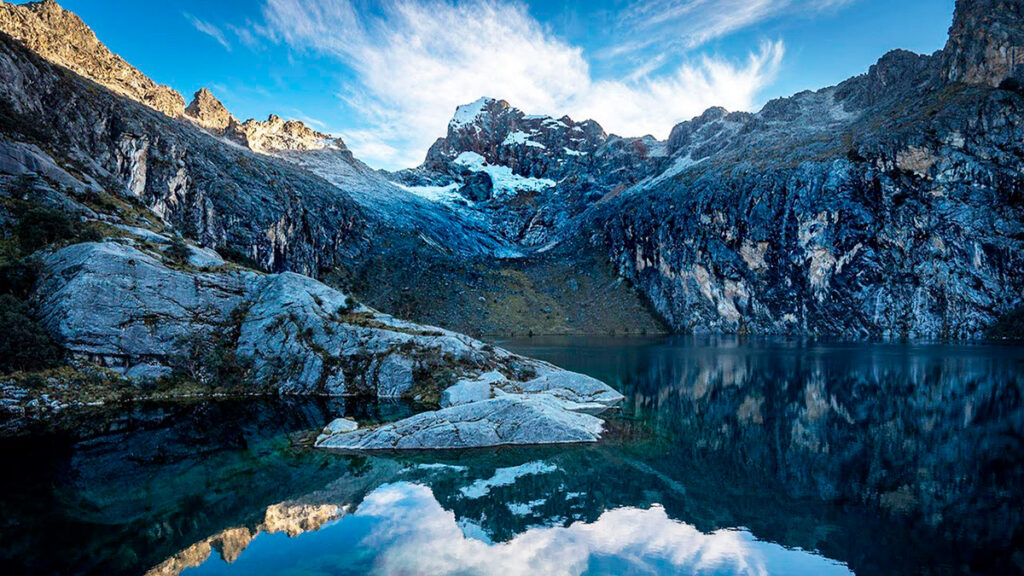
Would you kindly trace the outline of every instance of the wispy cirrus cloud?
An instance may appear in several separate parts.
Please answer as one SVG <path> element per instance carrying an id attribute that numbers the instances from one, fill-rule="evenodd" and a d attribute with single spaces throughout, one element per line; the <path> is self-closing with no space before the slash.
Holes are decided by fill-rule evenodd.
<path id="1" fill-rule="evenodd" d="M 783 15 L 798 15 L 809 16 L 840 8 L 850 4 L 856 0 L 646 0 L 629 5 L 616 20 L 618 36 L 632 39 L 612 46 L 601 52 L 600 57 L 615 57 L 643 52 L 655 45 L 661 53 L 691 50 L 716 39 Z"/>
<path id="2" fill-rule="evenodd" d="M 221 28 L 207 21 L 198 18 L 185 11 L 183 15 L 192 25 L 196 30 L 208 36 L 216 41 L 229 52 L 232 48 L 231 42 L 229 42 L 225 33 Z"/>
<path id="3" fill-rule="evenodd" d="M 370 14 L 348 0 L 266 0 L 258 33 L 291 49 L 330 56 L 355 73 L 357 82 L 341 88 L 338 96 L 361 117 L 342 134 L 356 154 L 373 165 L 394 168 L 418 164 L 434 139 L 442 134 L 456 106 L 486 95 L 505 99 L 528 112 L 596 119 L 611 132 L 627 135 L 653 134 L 664 138 L 675 123 L 696 115 L 714 104 L 733 109 L 749 109 L 757 104 L 757 94 L 775 78 L 785 52 L 783 41 L 765 41 L 742 60 L 731 60 L 709 55 L 688 57 L 655 75 L 639 67 L 625 78 L 595 78 L 582 49 L 561 39 L 532 17 L 523 4 L 496 0 L 391 0 Z M 654 68 L 662 65 L 656 52 L 648 58 Z M 640 23 L 649 9 L 628 16 Z M 673 21 L 677 15 L 662 15 L 663 22 Z"/>

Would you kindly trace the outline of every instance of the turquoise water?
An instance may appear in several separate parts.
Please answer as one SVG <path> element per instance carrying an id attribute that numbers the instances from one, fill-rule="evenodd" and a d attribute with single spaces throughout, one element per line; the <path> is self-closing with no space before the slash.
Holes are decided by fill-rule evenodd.
<path id="1" fill-rule="evenodd" d="M 282 399 L 139 405 L 117 411 L 99 409 L 67 416 L 60 428 L 0 442 L 8 469 L 0 485 L 0 570 L 4 573 L 188 574 L 890 574 L 1015 573 L 1022 567 L 1021 495 L 1024 490 L 1024 348 L 993 345 L 831 344 L 807 341 L 670 338 L 632 339 L 538 338 L 499 344 L 601 378 L 627 395 L 622 410 L 609 416 L 605 440 L 597 445 L 510 448 L 442 453 L 354 455 L 310 449 L 309 436 L 338 414 L 373 423 L 403 417 L 415 408 L 404 404 Z"/>

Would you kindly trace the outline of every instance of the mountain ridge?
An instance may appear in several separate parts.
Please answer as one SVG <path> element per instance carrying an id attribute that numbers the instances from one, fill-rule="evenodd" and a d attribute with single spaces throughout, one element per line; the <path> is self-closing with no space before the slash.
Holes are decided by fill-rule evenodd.
<path id="1" fill-rule="evenodd" d="M 241 123 L 207 90 L 200 90 L 181 116 L 219 142 L 281 160 L 320 178 L 358 206 L 359 240 L 347 258 L 331 257 L 320 231 L 286 232 L 307 219 L 282 208 L 280 221 L 262 233 L 308 255 L 295 262 L 278 256 L 252 234 L 238 247 L 262 266 L 341 276 L 340 281 L 445 299 L 439 285 L 477 285 L 481 267 L 489 276 L 511 265 L 546 279 L 559 261 L 579 276 L 582 263 L 606 262 L 619 281 L 638 290 L 651 308 L 676 331 L 834 334 L 855 337 L 902 335 L 976 337 L 999 316 L 1021 304 L 1021 285 L 1011 272 L 1019 268 L 1021 212 L 1016 199 L 1021 179 L 1016 169 L 1020 65 L 1016 65 L 1020 0 L 959 0 L 947 47 L 929 56 L 896 50 L 881 57 L 867 72 L 833 86 L 770 101 L 756 114 L 713 108 L 674 127 L 666 141 L 608 135 L 597 122 L 525 114 L 505 101 L 487 98 L 457 108 L 446 134 L 431 147 L 420 167 L 392 173 L 374 171 L 354 157 L 343 142 L 279 118 Z M 148 136 L 123 138 L 116 146 L 129 191 L 139 191 L 167 222 L 181 227 L 180 201 L 148 189 L 137 163 L 148 158 Z M 430 304 L 409 306 L 408 315 L 451 325 L 479 324 L 487 302 L 508 296 L 501 291 L 447 306 L 442 320 Z M 576 307 L 570 281 L 547 286 L 567 317 Z M 190 224 L 199 243 L 212 247 L 234 241 L 205 224 Z M 221 220 L 205 197 L 192 206 L 188 221 L 215 223 Z M 394 296 L 381 296 L 384 308 L 401 305 Z M 409 265 L 438 274 L 402 274 Z M 300 206 L 311 191 L 301 191 L 290 200 Z M 919 308 L 918 320 L 907 320 L 906 308 Z M 963 221 L 968 213 L 982 225 Z"/>

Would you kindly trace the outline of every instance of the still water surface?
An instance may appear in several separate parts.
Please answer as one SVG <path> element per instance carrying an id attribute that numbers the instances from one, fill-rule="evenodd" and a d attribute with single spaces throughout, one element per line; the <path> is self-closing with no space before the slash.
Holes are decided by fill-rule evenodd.
<path id="1" fill-rule="evenodd" d="M 1017 573 L 1024 567 L 1024 499 L 1024 348 L 1000 345 L 833 344 L 804 341 L 670 338 L 624 339 L 538 338 L 499 344 L 602 379 L 627 395 L 622 411 L 609 416 L 605 442 L 586 446 L 512 448 L 445 453 L 354 455 L 310 449 L 309 436 L 343 413 L 369 424 L 407 416 L 414 407 L 399 404 L 283 399 L 147 405 L 69 415 L 64 431 L 44 431 L 0 442 L 7 471 L 0 482 L 0 572 L 8 574 L 452 574 L 888 574 Z"/>

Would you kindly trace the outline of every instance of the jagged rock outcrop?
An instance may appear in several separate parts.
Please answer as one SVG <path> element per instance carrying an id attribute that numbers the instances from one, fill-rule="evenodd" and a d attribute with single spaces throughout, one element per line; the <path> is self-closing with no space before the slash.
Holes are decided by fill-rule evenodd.
<path id="1" fill-rule="evenodd" d="M 1003 4 L 1007 14 L 1019 13 L 1021 3 L 960 2 L 949 48 L 931 57 L 896 50 L 882 58 L 868 73 L 833 87 L 772 101 L 755 115 L 714 109 L 674 129 L 668 143 L 670 160 L 644 179 L 590 208 L 592 238 L 609 249 L 622 274 L 637 285 L 677 331 L 830 334 L 856 338 L 890 336 L 973 338 L 1024 300 L 1024 211 L 1021 203 L 1024 175 L 1021 171 L 1024 100 L 1015 88 L 997 89 L 1005 69 L 992 68 L 986 47 L 1013 37 L 1024 25 L 1020 18 L 983 17 L 985 6 Z M 949 76 L 951 62 L 966 73 Z"/>
<path id="2" fill-rule="evenodd" d="M 185 112 L 185 102 L 182 96 L 168 86 L 158 85 L 123 59 L 112 52 L 98 40 L 92 30 L 76 15 L 64 9 L 53 0 L 43 0 L 19 5 L 0 1 L 0 30 L 22 42 L 30 49 L 52 62 L 90 79 L 119 94 L 129 97 L 171 117 L 179 117 Z"/>
<path id="3" fill-rule="evenodd" d="M 300 121 L 294 120 L 286 121 L 275 115 L 271 114 L 266 121 L 248 120 L 241 125 L 238 129 L 239 134 L 245 144 L 253 150 L 259 152 L 290 151 L 302 151 L 319 150 L 334 142 L 344 149 L 344 144 L 328 135 L 313 130 Z"/>
<path id="4" fill-rule="evenodd" d="M 189 122 L 169 118 L 74 75 L 64 73 L 8 37 L 0 33 L 0 92 L 3 139 L 44 148 L 51 161 L 83 182 L 71 189 L 93 188 L 144 205 L 160 222 L 206 247 L 224 249 L 269 270 L 315 274 L 359 252 L 366 242 L 365 230 L 373 224 L 345 192 L 287 161 L 258 154 L 213 138 Z M 106 215 L 120 220 L 131 214 Z"/>
<path id="5" fill-rule="evenodd" d="M 413 189 L 441 187 L 465 198 L 465 210 L 490 220 L 506 239 L 527 249 L 536 249 L 557 240 L 572 218 L 621 182 L 638 178 L 665 157 L 665 145 L 652 137 L 628 138 L 607 135 L 598 123 L 591 120 L 576 122 L 567 116 L 558 119 L 541 115 L 528 115 L 503 100 L 481 98 L 475 102 L 458 107 L 448 126 L 448 133 L 431 147 L 422 166 L 393 174 L 393 180 Z"/>
<path id="6" fill-rule="evenodd" d="M 184 112 L 185 116 L 200 126 L 217 134 L 221 134 L 233 127 L 237 127 L 239 123 L 220 101 L 207 88 L 202 88 L 194 94 L 193 99 Z"/>
<path id="7" fill-rule="evenodd" d="M 948 42 L 943 52 L 943 74 L 949 81 L 982 84 L 997 86 L 1010 79 L 1024 83 L 1024 3 L 1019 0 L 957 0 L 955 14 Z"/>
<path id="8" fill-rule="evenodd" d="M 105 365 L 134 379 L 149 380 L 170 376 L 175 371 L 196 380 L 216 384 L 217 372 L 206 365 L 229 363 L 241 372 L 235 376 L 256 392 L 275 391 L 288 394 L 369 395 L 392 398 L 437 394 L 431 388 L 436 382 L 498 371 L 503 375 L 501 390 L 523 394 L 541 394 L 582 410 L 609 407 L 622 398 L 601 382 L 520 357 L 452 332 L 401 321 L 354 303 L 350 297 L 310 278 L 291 273 L 267 275 L 224 267 L 204 271 L 170 268 L 159 253 L 147 253 L 124 243 L 79 243 L 45 257 L 34 298 L 41 322 L 73 355 Z"/>
<path id="9" fill-rule="evenodd" d="M 485 352 L 483 344 L 450 332 L 403 322 L 354 304 L 349 297 L 310 278 L 289 273 L 265 276 L 251 271 L 226 269 L 206 271 L 176 270 L 161 261 L 161 257 L 119 243 L 86 243 L 65 248 L 45 258 L 35 298 L 41 321 L 70 352 L 135 377 L 156 378 L 182 368 L 178 361 L 197 362 L 212 344 L 218 354 L 234 355 L 246 371 L 245 379 L 288 393 L 317 393 L 334 395 L 364 393 L 396 398 L 410 392 L 420 379 L 457 365 L 499 368 L 512 374 L 535 370 L 529 362 L 503 351 Z M 189 375 L 202 379 L 202 365 Z"/>
<path id="10" fill-rule="evenodd" d="M 228 385 L 221 367 L 231 366 L 233 382 L 255 393 L 346 395 L 425 399 L 436 392 L 437 383 L 498 373 L 500 378 L 490 378 L 495 397 L 418 415 L 393 424 L 393 437 L 410 437 L 402 442 L 383 441 L 384 427 L 364 432 L 330 425 L 318 442 L 319 446 L 359 448 L 445 448 L 495 445 L 597 441 L 603 422 L 586 412 L 601 412 L 623 400 L 621 395 L 599 381 L 521 357 L 452 332 L 401 321 L 354 303 L 350 297 L 310 278 L 294 274 L 264 275 L 244 270 L 220 269 L 205 271 L 170 268 L 161 257 L 124 244 L 109 242 L 77 244 L 44 257 L 39 284 L 33 296 L 41 323 L 76 357 L 106 366 L 134 380 L 151 381 L 176 375 L 213 386 Z"/>
<path id="11" fill-rule="evenodd" d="M 458 107 L 448 126 L 447 136 L 438 140 L 428 151 L 424 165 L 427 170 L 444 171 L 459 170 L 451 165 L 462 153 L 471 152 L 482 156 L 489 164 L 507 166 L 515 174 L 527 177 L 558 179 L 568 162 L 593 152 L 608 137 L 600 125 L 591 120 L 577 123 L 568 117 L 557 119 L 547 116 L 527 115 L 503 100 L 482 98 L 473 103 Z"/>

